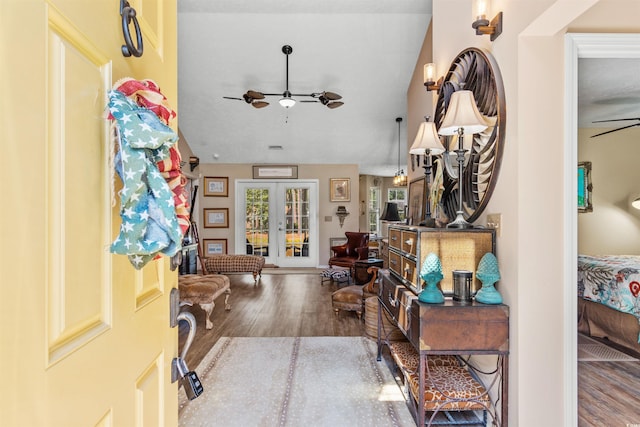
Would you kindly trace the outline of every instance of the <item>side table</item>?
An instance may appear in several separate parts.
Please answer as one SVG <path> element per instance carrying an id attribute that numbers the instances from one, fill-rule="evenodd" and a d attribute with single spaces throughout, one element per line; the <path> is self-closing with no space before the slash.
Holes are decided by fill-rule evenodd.
<path id="1" fill-rule="evenodd" d="M 375 266 L 379 268 L 383 268 L 383 260 L 376 258 L 370 258 L 368 259 L 355 261 L 354 266 L 354 283 L 357 285 L 363 285 L 369 282 L 373 276 L 366 272 L 369 267 Z"/>

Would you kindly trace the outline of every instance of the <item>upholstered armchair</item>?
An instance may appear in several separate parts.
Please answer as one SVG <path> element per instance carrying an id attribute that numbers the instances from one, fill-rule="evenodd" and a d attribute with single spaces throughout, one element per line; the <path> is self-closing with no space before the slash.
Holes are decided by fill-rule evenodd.
<path id="1" fill-rule="evenodd" d="M 345 232 L 345 236 L 347 237 L 347 241 L 345 244 L 337 246 L 332 246 L 331 249 L 334 253 L 334 256 L 329 259 L 329 267 L 338 266 L 352 268 L 357 260 L 363 260 L 368 258 L 368 253 L 369 233 L 357 232 Z"/>

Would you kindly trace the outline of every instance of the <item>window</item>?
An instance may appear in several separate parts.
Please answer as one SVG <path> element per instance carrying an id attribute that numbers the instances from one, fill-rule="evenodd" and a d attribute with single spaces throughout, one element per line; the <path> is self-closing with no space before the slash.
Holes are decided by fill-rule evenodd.
<path id="1" fill-rule="evenodd" d="M 406 217 L 407 195 L 407 188 L 388 188 L 387 201 L 389 202 L 393 202 L 397 203 L 399 216 L 401 221 L 405 221 Z"/>
<path id="2" fill-rule="evenodd" d="M 380 188 L 378 187 L 370 187 L 369 190 L 368 222 L 368 230 L 370 234 L 374 234 L 379 235 L 380 233 Z"/>

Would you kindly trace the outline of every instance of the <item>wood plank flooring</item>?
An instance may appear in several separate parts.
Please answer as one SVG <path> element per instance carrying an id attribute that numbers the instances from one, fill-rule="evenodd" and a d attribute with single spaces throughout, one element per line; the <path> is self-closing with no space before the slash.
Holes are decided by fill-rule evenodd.
<path id="1" fill-rule="evenodd" d="M 197 319 L 197 330 L 194 342 L 186 357 L 187 365 L 193 370 L 221 336 L 244 336 L 251 337 L 274 336 L 358 336 L 364 334 L 364 321 L 357 318 L 355 313 L 342 311 L 336 317 L 331 306 L 331 293 L 338 288 L 326 281 L 323 286 L 318 272 L 314 269 L 312 274 L 264 274 L 256 286 L 251 275 L 229 275 L 231 283 L 231 311 L 224 311 L 223 296 L 217 300 L 213 315 L 214 328 L 210 330 L 205 329 L 204 312 L 197 306 L 189 309 Z M 640 427 L 640 362 L 578 362 L 578 383 L 579 427 Z M 186 337 L 186 328 L 180 325 L 180 350 Z"/>
<path id="2" fill-rule="evenodd" d="M 337 289 L 336 285 L 326 281 L 321 286 L 321 279 L 317 270 L 313 269 L 310 274 L 272 274 L 264 273 L 258 284 L 254 285 L 253 277 L 249 274 L 242 275 L 232 274 L 228 275 L 231 283 L 230 311 L 224 311 L 224 300 L 222 296 L 217 299 L 212 318 L 214 326 L 210 331 L 205 329 L 205 313 L 197 306 L 188 309 L 194 316 L 197 322 L 196 337 L 186 357 L 187 363 L 193 370 L 221 336 L 238 337 L 299 336 L 359 336 L 364 334 L 364 320 L 359 320 L 354 312 L 340 311 L 336 317 L 331 305 L 331 293 Z M 180 337 L 180 350 L 186 337 L 186 331 L 181 322 Z"/>
<path id="3" fill-rule="evenodd" d="M 640 426 L 640 362 L 578 362 L 578 412 L 579 418 L 578 423 L 579 427 L 632 427 Z"/>

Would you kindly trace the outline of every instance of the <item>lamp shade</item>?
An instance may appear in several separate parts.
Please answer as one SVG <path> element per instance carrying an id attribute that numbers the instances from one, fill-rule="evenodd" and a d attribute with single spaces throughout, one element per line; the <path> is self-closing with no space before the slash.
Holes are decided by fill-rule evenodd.
<path id="1" fill-rule="evenodd" d="M 380 220 L 387 221 L 399 221 L 401 220 L 399 216 L 397 207 L 397 203 L 391 202 L 387 202 L 384 209 L 381 217 Z"/>
<path id="2" fill-rule="evenodd" d="M 444 152 L 444 148 L 437 133 L 434 122 L 422 122 L 419 128 L 413 143 L 409 151 L 410 154 L 416 154 L 420 155 L 425 154 L 425 150 L 429 149 L 432 154 L 439 154 Z"/>
<path id="3" fill-rule="evenodd" d="M 640 210 L 640 192 L 639 194 L 635 194 L 630 197 L 629 200 L 631 207 Z"/>
<path id="4" fill-rule="evenodd" d="M 453 93 L 450 100 L 446 113 L 438 133 L 441 135 L 453 135 L 458 133 L 459 129 L 463 129 L 464 134 L 474 134 L 485 130 L 488 126 L 486 122 L 478 110 L 472 91 L 462 90 Z"/>

